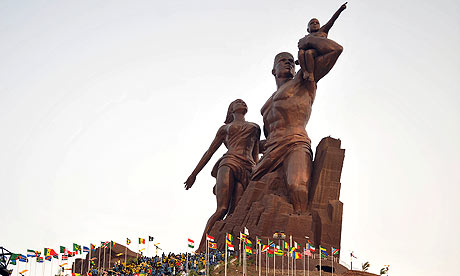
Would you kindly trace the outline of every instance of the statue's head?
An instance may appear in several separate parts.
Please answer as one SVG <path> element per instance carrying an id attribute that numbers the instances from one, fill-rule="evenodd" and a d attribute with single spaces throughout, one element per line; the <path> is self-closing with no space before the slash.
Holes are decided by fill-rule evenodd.
<path id="1" fill-rule="evenodd" d="M 281 52 L 275 56 L 274 63 L 272 71 L 272 73 L 275 77 L 276 78 L 293 78 L 295 75 L 295 67 L 294 58 L 291 53 L 285 52 Z"/>
<path id="2" fill-rule="evenodd" d="M 307 29 L 308 33 L 317 32 L 320 28 L 320 24 L 318 19 L 314 18 L 313 18 L 308 22 Z"/>
<path id="3" fill-rule="evenodd" d="M 247 113 L 248 109 L 246 104 L 243 100 L 239 99 L 238 99 L 234 101 L 229 105 L 227 114 L 226 119 L 224 123 L 227 124 L 231 123 L 233 120 L 234 119 L 233 114 L 236 113 L 240 113 L 244 115 Z"/>

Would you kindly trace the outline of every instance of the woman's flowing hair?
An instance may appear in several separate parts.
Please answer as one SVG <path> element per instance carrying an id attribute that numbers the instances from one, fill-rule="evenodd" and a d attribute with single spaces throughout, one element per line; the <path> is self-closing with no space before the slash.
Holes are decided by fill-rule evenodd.
<path id="1" fill-rule="evenodd" d="M 233 117 L 233 105 L 237 102 L 239 101 L 244 102 L 243 100 L 239 99 L 237 99 L 230 103 L 230 105 L 229 105 L 226 118 L 224 122 L 226 124 L 228 124 L 232 122 L 234 118 Z"/>

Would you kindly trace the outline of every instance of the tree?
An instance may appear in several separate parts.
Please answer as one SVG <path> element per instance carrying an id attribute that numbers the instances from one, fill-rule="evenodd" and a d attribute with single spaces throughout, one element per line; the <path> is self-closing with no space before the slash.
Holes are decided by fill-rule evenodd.
<path id="1" fill-rule="evenodd" d="M 368 270 L 370 266 L 369 262 L 364 262 L 366 263 L 362 264 L 362 271 L 367 271 Z"/>

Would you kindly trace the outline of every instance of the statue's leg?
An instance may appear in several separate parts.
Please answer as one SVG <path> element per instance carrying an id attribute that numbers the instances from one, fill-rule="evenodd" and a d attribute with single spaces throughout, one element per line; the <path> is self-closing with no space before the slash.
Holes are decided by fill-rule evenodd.
<path id="1" fill-rule="evenodd" d="M 228 212 L 228 215 L 231 215 L 234 211 L 234 210 L 242 196 L 244 191 L 244 188 L 241 182 L 236 182 L 234 186 L 234 188 L 233 193 L 231 197 L 231 201 L 230 208 Z"/>
<path id="2" fill-rule="evenodd" d="M 343 50 L 343 47 L 334 41 L 329 39 L 318 37 L 313 36 L 309 36 L 306 44 L 308 48 L 316 49 L 317 55 L 315 59 L 314 70 L 314 77 L 315 81 L 319 81 L 323 77 L 332 69 Z"/>
<path id="3" fill-rule="evenodd" d="M 229 207 L 231 196 L 233 189 L 234 182 L 234 178 L 233 174 L 231 170 L 228 166 L 221 166 L 218 170 L 217 174 L 216 189 L 216 194 L 217 206 L 216 211 L 209 219 L 204 230 L 202 238 L 199 246 L 197 252 L 204 252 L 206 244 L 206 235 L 211 229 L 216 221 L 223 219 L 227 212 Z"/>
<path id="4" fill-rule="evenodd" d="M 308 190 L 307 188 L 311 177 L 312 169 L 312 161 L 309 153 L 303 150 L 299 149 L 300 150 L 295 150 L 289 154 L 283 163 L 283 168 L 285 176 L 285 180 L 288 188 L 290 198 L 293 204 L 294 210 L 298 214 L 307 212 L 308 198 Z"/>

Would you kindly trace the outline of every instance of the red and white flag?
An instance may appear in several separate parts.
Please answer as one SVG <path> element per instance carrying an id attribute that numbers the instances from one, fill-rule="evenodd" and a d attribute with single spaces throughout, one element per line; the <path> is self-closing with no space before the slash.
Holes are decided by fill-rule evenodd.
<path id="1" fill-rule="evenodd" d="M 209 241 L 214 241 L 214 237 L 210 236 L 211 235 L 206 234 L 206 239 Z"/>

